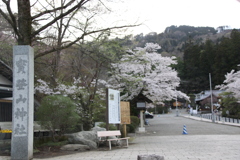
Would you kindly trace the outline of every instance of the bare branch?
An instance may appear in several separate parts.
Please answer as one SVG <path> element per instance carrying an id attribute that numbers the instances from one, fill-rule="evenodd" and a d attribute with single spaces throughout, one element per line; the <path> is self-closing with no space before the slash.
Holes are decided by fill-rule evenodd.
<path id="1" fill-rule="evenodd" d="M 9 1 L 3 0 L 2 0 L 5 4 L 8 12 L 9 14 L 9 16 L 0 9 L 0 13 L 5 19 L 12 27 L 14 31 L 18 38 L 19 35 L 16 19 L 13 13 L 12 12 L 11 8 L 10 7 L 10 0 Z"/>
<path id="2" fill-rule="evenodd" d="M 33 37 L 38 34 L 42 31 L 46 29 L 46 28 L 50 26 L 60 19 L 71 13 L 80 8 L 89 1 L 91 0 L 81 0 L 79 3 L 64 13 L 60 14 L 59 16 L 55 18 L 51 21 L 40 28 L 34 32 L 32 33 L 32 37 Z"/>
<path id="3" fill-rule="evenodd" d="M 32 16 L 32 20 L 33 20 L 46 14 L 47 14 L 58 11 L 59 10 L 65 9 L 72 4 L 75 0 L 71 0 L 71 1 L 64 6 L 63 6 L 56 8 L 55 8 L 51 10 L 47 10 L 38 14 L 34 16 Z"/>
<path id="4" fill-rule="evenodd" d="M 40 53 L 37 55 L 36 55 L 34 59 L 36 59 L 43 56 L 58 50 L 66 49 L 66 48 L 70 47 L 75 44 L 80 40 L 84 38 L 85 36 L 96 33 L 101 32 L 110 31 L 108 30 L 117 29 L 126 28 L 140 26 L 138 25 L 125 25 L 123 26 L 119 26 L 108 28 L 97 30 L 86 33 L 83 33 L 82 36 L 81 36 L 77 38 L 73 41 L 64 46 L 62 46 L 59 48 L 53 48 L 50 50 Z"/>
<path id="5" fill-rule="evenodd" d="M 100 0 L 99 1 L 108 11 L 112 11 Z"/>
<path id="6" fill-rule="evenodd" d="M 68 20 L 66 24 L 65 26 L 64 24 L 65 28 L 64 31 L 63 31 L 61 39 L 63 39 L 65 34 L 68 29 L 68 28 L 70 25 L 70 23 L 72 19 L 76 13 L 75 11 L 75 13 L 71 15 L 71 16 Z"/>

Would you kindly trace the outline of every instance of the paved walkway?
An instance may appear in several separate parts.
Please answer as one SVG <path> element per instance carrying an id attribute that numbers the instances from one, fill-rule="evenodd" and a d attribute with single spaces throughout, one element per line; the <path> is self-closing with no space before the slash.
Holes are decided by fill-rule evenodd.
<path id="1" fill-rule="evenodd" d="M 75 154 L 45 159 L 48 160 L 136 160 L 138 155 L 155 154 L 164 156 L 165 160 L 240 160 L 240 127 L 228 125 L 227 123 L 222 124 L 212 123 L 209 121 L 201 120 L 201 118 L 190 116 L 182 110 L 179 116 L 177 117 L 174 111 L 172 113 L 163 115 L 157 115 L 152 119 L 149 120 L 150 126 L 146 126 L 146 133 L 138 133 L 131 135 L 133 140 L 130 143 L 129 148 L 114 148 L 110 151 L 106 149 L 101 149 L 94 151 L 79 152 Z M 182 132 L 184 123 L 186 125 L 188 134 L 183 136 Z M 9 160 L 9 157 L 0 157 L 1 160 Z M 33 159 L 37 160 L 41 159 Z"/>

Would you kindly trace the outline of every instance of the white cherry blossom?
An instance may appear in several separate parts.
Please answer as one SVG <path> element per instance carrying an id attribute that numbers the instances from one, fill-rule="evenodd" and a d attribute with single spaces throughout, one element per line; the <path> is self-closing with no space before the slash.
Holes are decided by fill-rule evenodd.
<path id="1" fill-rule="evenodd" d="M 171 66 L 172 64 L 176 64 L 175 57 L 162 57 L 160 53 L 155 52 L 161 47 L 157 44 L 147 43 L 143 49 L 139 47 L 134 50 L 129 50 L 127 54 L 123 56 L 121 60 L 117 63 L 112 64 L 112 70 L 110 74 L 112 75 L 107 82 L 108 83 L 107 87 L 115 89 L 120 90 L 122 94 L 121 99 L 124 100 L 130 100 L 137 96 L 140 93 L 144 94 L 148 98 L 157 104 L 161 104 L 164 101 L 169 100 L 176 99 L 176 97 L 183 98 L 189 100 L 189 97 L 185 94 L 181 92 L 176 90 L 180 83 L 180 79 L 177 75 L 177 73 Z"/>
<path id="2" fill-rule="evenodd" d="M 235 70 L 230 71 L 232 72 L 226 74 L 225 77 L 226 78 L 223 83 L 224 83 L 224 84 L 217 86 L 216 87 L 216 88 L 220 88 L 220 90 L 225 90 L 227 92 L 232 92 L 234 97 L 238 99 L 238 101 L 240 98 L 240 71 L 235 72 Z M 239 101 L 238 102 L 240 103 L 240 101 Z"/>

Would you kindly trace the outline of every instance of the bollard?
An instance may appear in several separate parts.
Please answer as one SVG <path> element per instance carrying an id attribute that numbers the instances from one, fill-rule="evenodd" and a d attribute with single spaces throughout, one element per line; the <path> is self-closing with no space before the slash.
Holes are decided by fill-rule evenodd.
<path id="1" fill-rule="evenodd" d="M 147 118 L 145 121 L 145 122 L 147 126 L 149 126 L 149 122 Z"/>
<path id="2" fill-rule="evenodd" d="M 189 134 L 187 132 L 186 125 L 184 125 L 183 128 L 183 133 L 181 134 L 186 134 L 184 135 Z"/>

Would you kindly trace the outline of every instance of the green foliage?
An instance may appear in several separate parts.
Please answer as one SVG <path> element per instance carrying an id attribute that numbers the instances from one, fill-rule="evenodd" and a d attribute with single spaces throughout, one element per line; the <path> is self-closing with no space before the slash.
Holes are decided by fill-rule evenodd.
<path id="1" fill-rule="evenodd" d="M 126 128 L 127 126 L 127 133 L 135 133 L 136 128 L 135 127 L 135 126 L 131 124 L 127 124 Z"/>
<path id="2" fill-rule="evenodd" d="M 60 146 L 64 145 L 68 143 L 67 138 L 68 137 L 62 136 L 55 136 L 55 142 L 53 142 L 51 137 L 34 137 L 34 145 L 35 147 L 46 146 Z"/>
<path id="3" fill-rule="evenodd" d="M 131 122 L 131 123 L 135 128 L 138 127 L 138 126 L 140 122 L 139 118 L 136 116 L 130 116 Z"/>
<path id="4" fill-rule="evenodd" d="M 106 120 L 106 107 L 103 107 L 99 106 L 99 103 L 98 106 L 95 102 L 96 105 L 92 108 L 94 108 L 93 114 L 94 112 L 93 117 L 93 122 L 101 122 Z"/>
<path id="5" fill-rule="evenodd" d="M 165 114 L 168 113 L 168 108 L 166 107 L 160 106 L 156 108 L 157 112 L 157 113 L 161 114 Z"/>
<path id="6" fill-rule="evenodd" d="M 160 114 L 164 114 L 168 113 L 169 109 L 168 107 L 162 106 L 158 106 L 155 108 L 148 108 L 148 111 L 154 113 L 155 113 L 156 110 L 156 113 Z"/>
<path id="7" fill-rule="evenodd" d="M 94 98 L 89 103 L 85 103 L 90 99 L 88 98 L 84 98 L 84 96 L 76 101 L 77 104 L 78 102 L 78 108 L 80 111 L 80 115 L 79 113 L 80 118 L 79 123 L 83 125 L 83 129 L 86 130 L 90 130 L 93 126 L 93 124 L 94 122 L 105 121 L 106 111 L 106 107 L 104 107 L 105 103 L 105 100 L 102 100 L 101 97 L 100 98 L 98 94 L 95 94 Z M 88 97 L 87 95 L 86 97 Z"/>
<path id="8" fill-rule="evenodd" d="M 65 133 L 66 129 L 71 128 L 75 126 L 79 118 L 78 114 L 76 112 L 76 107 L 75 105 L 70 98 L 59 95 L 51 95 L 43 98 L 41 104 L 36 113 L 36 118 L 38 122 L 39 120 L 40 125 L 45 128 L 50 130 L 53 134 L 53 137 L 57 128 L 58 129 L 59 129 L 61 134 Z"/>
<path id="9" fill-rule="evenodd" d="M 223 92 L 225 93 L 222 93 L 223 98 L 222 99 L 221 105 L 222 105 L 224 109 L 223 108 L 222 116 L 227 116 L 236 118 L 240 118 L 240 104 L 239 104 L 237 99 L 231 95 L 233 94 L 228 92 Z M 229 114 L 226 113 L 228 112 Z"/>
<path id="10" fill-rule="evenodd" d="M 117 127 L 115 125 L 111 124 L 109 124 L 109 130 L 117 130 Z M 106 123 L 101 123 L 100 122 L 99 127 L 104 128 L 106 128 Z"/>
<path id="11" fill-rule="evenodd" d="M 177 64 L 172 64 L 171 67 L 176 70 L 178 71 L 178 75 L 179 77 L 183 77 L 184 71 L 184 64 L 182 59 L 178 58 L 177 59 Z"/>
<path id="12" fill-rule="evenodd" d="M 136 116 L 130 116 L 131 122 L 131 124 L 127 124 L 127 132 L 130 133 L 135 133 L 135 131 L 139 125 L 140 121 L 138 117 Z"/>
<path id="13" fill-rule="evenodd" d="M 62 146 L 68 144 L 68 141 L 64 141 L 56 142 L 49 141 L 49 142 L 41 144 L 40 146 Z"/>

